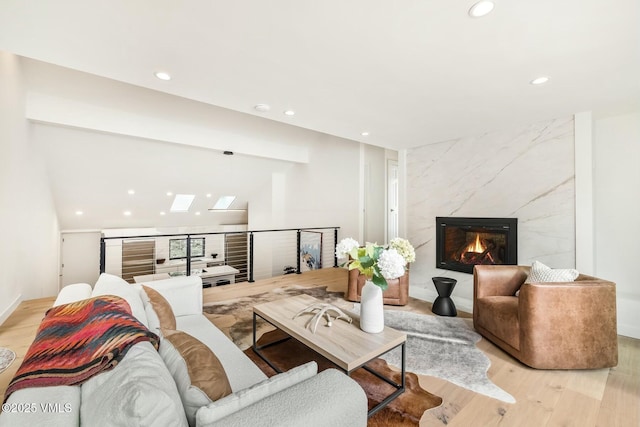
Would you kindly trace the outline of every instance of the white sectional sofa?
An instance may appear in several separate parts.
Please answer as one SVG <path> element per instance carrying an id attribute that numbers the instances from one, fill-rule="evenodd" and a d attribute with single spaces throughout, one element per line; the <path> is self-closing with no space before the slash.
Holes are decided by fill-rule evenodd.
<path id="1" fill-rule="evenodd" d="M 3 407 L 10 409 L 0 414 L 0 427 L 13 426 L 197 426 L 201 427 L 216 426 L 367 426 L 367 399 L 361 387 L 353 380 L 339 371 L 331 369 L 318 373 L 314 361 L 269 379 L 244 353 L 202 314 L 202 283 L 198 276 L 190 276 L 150 282 L 143 285 L 156 290 L 170 305 L 175 318 L 176 329 L 185 332 L 203 343 L 215 354 L 228 378 L 231 394 L 214 401 L 193 384 L 184 361 L 165 337 L 161 338 L 158 352 L 149 341 L 135 344 L 116 367 L 93 377 L 80 386 L 60 386 L 27 388 L 13 392 Z M 62 289 L 54 306 L 102 295 L 116 295 L 127 300 L 135 317 L 153 332 L 161 335 L 159 315 L 141 284 L 128 284 L 119 277 L 103 274 L 93 288 L 87 284 L 69 285 Z"/>

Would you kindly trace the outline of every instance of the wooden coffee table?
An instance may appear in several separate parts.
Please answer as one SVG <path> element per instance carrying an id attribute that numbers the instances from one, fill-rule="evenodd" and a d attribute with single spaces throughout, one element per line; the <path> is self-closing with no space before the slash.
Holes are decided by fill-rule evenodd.
<path id="1" fill-rule="evenodd" d="M 307 325 L 313 314 L 305 314 L 292 318 L 300 311 L 313 304 L 323 302 L 307 295 L 301 295 L 257 305 L 253 307 L 253 350 L 277 372 L 281 372 L 260 350 L 266 347 L 278 344 L 287 339 L 292 338 L 328 359 L 348 375 L 362 367 L 380 379 L 393 386 L 396 390 L 376 406 L 370 410 L 368 415 L 371 416 L 405 391 L 405 353 L 406 333 L 387 327 L 379 334 L 370 334 L 362 331 L 359 327 L 359 318 L 353 315 L 353 324 L 340 320 L 334 320 L 331 327 L 327 327 L 325 318 L 321 319 L 314 334 Z M 401 375 L 401 385 L 370 368 L 366 363 L 400 346 L 402 352 Z M 257 347 L 256 327 L 257 316 L 261 318 L 287 334 L 290 337 Z"/>

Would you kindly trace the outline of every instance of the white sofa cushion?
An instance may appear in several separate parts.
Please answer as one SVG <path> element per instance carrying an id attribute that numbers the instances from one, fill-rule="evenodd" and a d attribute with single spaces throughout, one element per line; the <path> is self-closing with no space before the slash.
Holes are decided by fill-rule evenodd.
<path id="1" fill-rule="evenodd" d="M 6 403 L 8 404 L 7 410 L 3 409 L 0 419 L 0 427 L 33 426 L 63 427 L 80 426 L 80 408 L 81 386 L 52 386 L 50 387 L 37 387 L 22 389 L 12 393 Z M 25 404 L 36 410 L 28 412 L 24 410 Z"/>
<path id="2" fill-rule="evenodd" d="M 267 397 L 308 379 L 317 374 L 317 363 L 312 361 L 283 373 L 276 375 L 253 386 L 213 402 L 197 411 L 196 418 L 197 426 L 202 426 L 215 425 L 215 422 L 241 409 L 251 405 Z"/>
<path id="3" fill-rule="evenodd" d="M 92 292 L 93 297 L 105 295 L 116 295 L 126 300 L 130 307 L 133 315 L 143 324 L 148 327 L 148 321 L 142 299 L 140 295 L 141 287 L 139 284 L 130 284 L 121 278 L 117 276 L 105 273 L 101 273 Z"/>
<path id="4" fill-rule="evenodd" d="M 92 293 L 92 289 L 90 285 L 85 283 L 77 283 L 68 285 L 62 288 L 57 297 L 53 305 L 53 307 L 70 303 L 90 298 Z"/>
<path id="5" fill-rule="evenodd" d="M 200 277 L 196 276 L 182 276 L 164 280 L 146 282 L 138 284 L 138 286 L 143 285 L 147 286 L 159 292 L 170 304 L 176 317 L 195 314 L 202 315 L 203 302 L 202 289 L 202 281 Z"/>
<path id="6" fill-rule="evenodd" d="M 175 382 L 159 354 L 149 342 L 143 342 L 135 345 L 129 350 L 123 359 L 114 369 L 95 376 L 82 385 L 81 417 L 83 425 L 100 427 L 105 426 L 178 426 L 187 427 L 187 420 Z"/>

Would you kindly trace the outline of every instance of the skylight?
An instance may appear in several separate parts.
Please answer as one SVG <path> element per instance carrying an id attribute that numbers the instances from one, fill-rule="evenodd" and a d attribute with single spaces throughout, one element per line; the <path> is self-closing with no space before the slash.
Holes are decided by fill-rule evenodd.
<path id="1" fill-rule="evenodd" d="M 176 194 L 170 210 L 170 212 L 188 212 L 189 209 L 195 197 L 195 195 Z"/>
<path id="2" fill-rule="evenodd" d="M 223 196 L 218 199 L 218 200 L 213 207 L 213 210 L 224 210 L 228 209 L 233 202 L 235 200 L 236 196 Z"/>

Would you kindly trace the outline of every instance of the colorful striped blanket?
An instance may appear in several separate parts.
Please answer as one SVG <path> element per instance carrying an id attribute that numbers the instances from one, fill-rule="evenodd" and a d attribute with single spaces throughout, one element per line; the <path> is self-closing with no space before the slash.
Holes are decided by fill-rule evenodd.
<path id="1" fill-rule="evenodd" d="M 131 314 L 129 304 L 122 298 L 110 295 L 83 300 L 51 308 L 47 312 L 39 328 L 35 339 L 28 350 L 23 362 L 6 390 L 4 402 L 14 392 L 22 388 L 64 385 L 79 385 L 95 375 L 113 368 L 123 358 L 130 347 L 141 341 L 150 341 L 157 350 L 159 343 L 159 337 L 151 332 Z"/>

